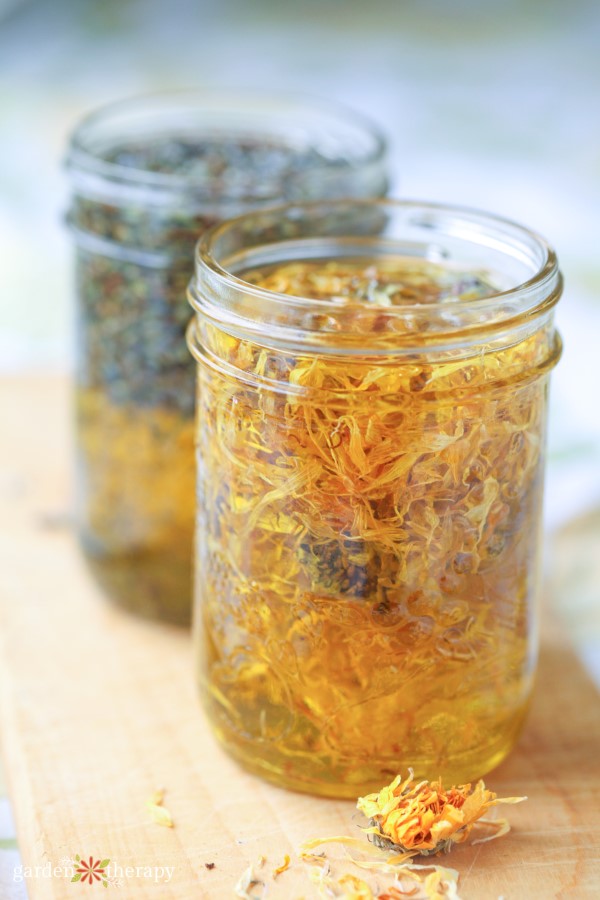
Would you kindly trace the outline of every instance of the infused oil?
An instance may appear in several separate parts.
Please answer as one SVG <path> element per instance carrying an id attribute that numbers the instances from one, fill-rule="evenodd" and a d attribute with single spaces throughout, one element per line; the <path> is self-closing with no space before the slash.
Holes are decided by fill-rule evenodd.
<path id="1" fill-rule="evenodd" d="M 550 319 L 506 333 L 509 310 L 501 307 L 502 273 L 388 253 L 370 256 L 295 257 L 237 270 L 234 276 L 251 297 L 258 317 L 264 293 L 306 301 L 302 326 L 311 333 L 310 347 L 297 334 L 282 342 L 278 320 L 264 334 L 248 333 L 199 313 L 189 338 L 199 359 L 197 409 L 197 610 L 198 674 L 203 700 L 219 740 L 245 767 L 283 786 L 316 794 L 351 797 L 376 788 L 410 766 L 418 776 L 458 783 L 474 780 L 498 764 L 514 746 L 528 706 L 536 661 L 539 536 L 548 372 L 560 351 Z M 471 333 L 461 338 L 458 311 L 470 307 Z"/>

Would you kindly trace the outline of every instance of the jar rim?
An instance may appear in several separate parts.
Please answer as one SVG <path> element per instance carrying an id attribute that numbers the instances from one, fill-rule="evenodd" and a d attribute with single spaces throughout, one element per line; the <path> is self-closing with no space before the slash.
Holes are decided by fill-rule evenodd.
<path id="1" fill-rule="evenodd" d="M 304 174 L 312 179 L 342 171 L 381 170 L 382 186 L 385 181 L 383 170 L 388 147 L 385 135 L 370 118 L 342 104 L 298 92 L 261 91 L 252 89 L 218 90 L 190 88 L 142 94 L 102 105 L 82 118 L 71 134 L 65 164 L 73 180 L 95 178 L 96 191 L 103 193 L 116 187 L 150 191 L 163 195 L 192 193 L 195 200 L 204 199 L 214 202 L 217 198 L 205 190 L 212 179 L 172 172 L 157 172 L 141 167 L 125 165 L 104 159 L 93 146 L 99 137 L 110 138 L 111 123 L 115 118 L 117 123 L 132 115 L 166 117 L 175 121 L 177 115 L 197 117 L 191 134 L 200 138 L 219 136 L 223 129 L 208 121 L 211 115 L 228 114 L 235 116 L 230 123 L 244 138 L 268 136 L 266 124 L 271 116 L 274 124 L 279 116 L 294 116 L 300 124 L 306 119 L 305 126 L 310 140 L 310 117 L 314 116 L 333 129 L 345 129 L 361 139 L 364 145 L 359 153 L 356 140 L 346 139 L 343 159 L 336 161 L 324 159 L 322 164 L 312 162 Z M 224 202 L 274 202 L 282 195 L 276 191 L 266 195 L 258 191 L 238 195 L 219 189 L 218 200 Z M 293 148 L 282 127 L 278 136 L 279 144 Z M 123 136 L 117 126 L 110 146 L 115 147 Z M 253 117 L 255 121 L 241 128 L 242 116 Z M 308 146 L 313 146 L 318 137 L 316 129 Z"/>
<path id="2" fill-rule="evenodd" d="M 471 208 L 416 200 L 376 199 L 358 199 L 282 205 L 243 215 L 212 227 L 203 234 L 196 247 L 196 274 L 190 286 L 189 297 L 192 306 L 197 312 L 240 328 L 255 332 L 266 327 L 274 338 L 296 330 L 295 341 L 328 343 L 323 333 L 322 319 L 336 319 L 344 308 L 332 301 L 271 291 L 245 281 L 227 268 L 227 263 L 219 259 L 219 244 L 226 244 L 228 235 L 251 224 L 252 218 L 273 223 L 286 219 L 293 222 L 304 216 L 318 220 L 333 212 L 341 219 L 369 210 L 420 216 L 419 222 L 425 233 L 437 221 L 448 221 L 460 239 L 503 250 L 500 236 L 504 238 L 506 258 L 510 258 L 509 250 L 527 252 L 531 276 L 478 299 L 439 303 L 408 303 L 370 309 L 400 323 L 410 317 L 420 318 L 425 327 L 415 335 L 404 333 L 401 325 L 394 325 L 395 333 L 383 337 L 390 347 L 396 339 L 406 350 L 407 344 L 423 346 L 443 338 L 453 343 L 475 340 L 485 333 L 506 333 L 528 319 L 536 319 L 552 309 L 562 294 L 562 281 L 556 254 L 547 241 L 537 233 L 511 220 Z M 240 313 L 233 298 L 243 296 L 253 299 Z M 338 329 L 328 337 L 331 344 L 345 339 Z M 304 323 L 312 312 L 320 324 L 306 328 Z M 341 238 L 332 235 L 327 246 L 333 250 Z M 380 342 L 380 335 L 365 334 L 364 338 Z M 254 310 L 259 310 L 263 320 L 254 320 Z M 268 246 L 285 248 L 286 240 Z M 430 329 L 432 317 L 436 317 L 436 328 Z M 279 261 L 289 262 L 284 253 Z"/>

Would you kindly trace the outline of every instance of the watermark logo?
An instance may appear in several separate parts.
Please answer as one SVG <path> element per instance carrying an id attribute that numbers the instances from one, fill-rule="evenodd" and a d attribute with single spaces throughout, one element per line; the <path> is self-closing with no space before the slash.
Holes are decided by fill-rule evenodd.
<path id="1" fill-rule="evenodd" d="M 175 866 L 122 866 L 108 858 L 89 856 L 84 858 L 78 854 L 72 857 L 64 856 L 56 866 L 49 862 L 34 867 L 16 866 L 13 871 L 13 882 L 22 882 L 28 879 L 42 879 L 57 878 L 68 879 L 73 883 L 85 884 L 89 886 L 100 883 L 104 888 L 118 888 L 123 886 L 124 880 L 135 879 L 151 880 L 155 883 L 169 883 L 175 871 Z"/>

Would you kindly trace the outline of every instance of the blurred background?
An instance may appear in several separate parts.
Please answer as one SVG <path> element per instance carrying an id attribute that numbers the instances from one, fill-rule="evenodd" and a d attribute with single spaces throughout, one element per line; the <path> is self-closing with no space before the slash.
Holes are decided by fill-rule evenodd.
<path id="1" fill-rule="evenodd" d="M 505 0 L 501 3 L 467 0 L 201 0 L 0 0 L 0 377 L 26 370 L 69 370 L 72 360 L 72 301 L 70 241 L 63 225 L 68 193 L 61 165 L 68 134 L 81 115 L 98 105 L 144 91 L 191 87 L 239 87 L 291 89 L 342 102 L 370 115 L 389 136 L 393 176 L 392 195 L 469 205 L 510 217 L 541 232 L 557 249 L 567 287 L 557 313 L 565 344 L 564 357 L 553 375 L 546 519 L 557 548 L 570 542 L 570 564 L 556 575 L 556 594 L 579 613 L 579 641 L 584 661 L 600 680 L 598 628 L 590 628 L 598 595 L 585 566 L 600 553 L 600 429 L 598 359 L 600 312 L 600 4 L 595 0 Z"/>
<path id="2" fill-rule="evenodd" d="M 553 375 L 547 520 L 552 528 L 600 501 L 600 415 L 594 393 L 596 345 L 600 332 L 600 261 L 596 250 L 600 226 L 600 5 L 592 0 L 505 0 L 501 3 L 425 0 L 171 0 L 0 0 L 0 372 L 26 368 L 68 368 L 72 358 L 72 290 L 69 240 L 63 225 L 67 191 L 61 164 L 68 134 L 80 116 L 98 105 L 144 91 L 190 87 L 240 87 L 293 89 L 343 102 L 373 117 L 390 138 L 394 195 L 470 205 L 513 218 L 541 232 L 557 249 L 568 287 L 557 314 L 565 345 L 564 358 Z"/>

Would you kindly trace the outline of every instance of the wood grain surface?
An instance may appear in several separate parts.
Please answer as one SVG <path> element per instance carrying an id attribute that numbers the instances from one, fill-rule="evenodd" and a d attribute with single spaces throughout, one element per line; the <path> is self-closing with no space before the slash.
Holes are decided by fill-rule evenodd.
<path id="1" fill-rule="evenodd" d="M 317 896 L 300 863 L 295 863 L 273 882 L 272 870 L 306 838 L 355 832 L 352 803 L 321 800 L 278 790 L 241 771 L 214 743 L 197 701 L 192 675 L 190 640 L 186 633 L 130 617 L 107 604 L 84 565 L 69 523 L 69 477 L 71 450 L 68 385 L 65 379 L 35 377 L 0 381 L 0 728 L 8 784 L 25 866 L 59 865 L 62 858 L 78 854 L 144 870 L 174 867 L 168 883 L 139 875 L 125 878 L 117 896 L 137 898 L 233 898 L 235 883 L 247 865 L 264 855 L 263 876 L 272 900 Z M 598 694 L 558 627 L 545 627 L 538 682 L 530 717 L 516 752 L 485 781 L 501 795 L 528 795 L 528 802 L 506 810 L 514 830 L 507 837 L 485 845 L 458 848 L 442 861 L 460 871 L 460 896 L 466 900 L 600 897 L 600 703 Z M 26 880 L 30 898 L 78 898 L 90 887 L 41 874 Z M 168 829 L 153 822 L 145 803 L 156 788 L 165 788 L 165 801 L 176 827 Z"/>

